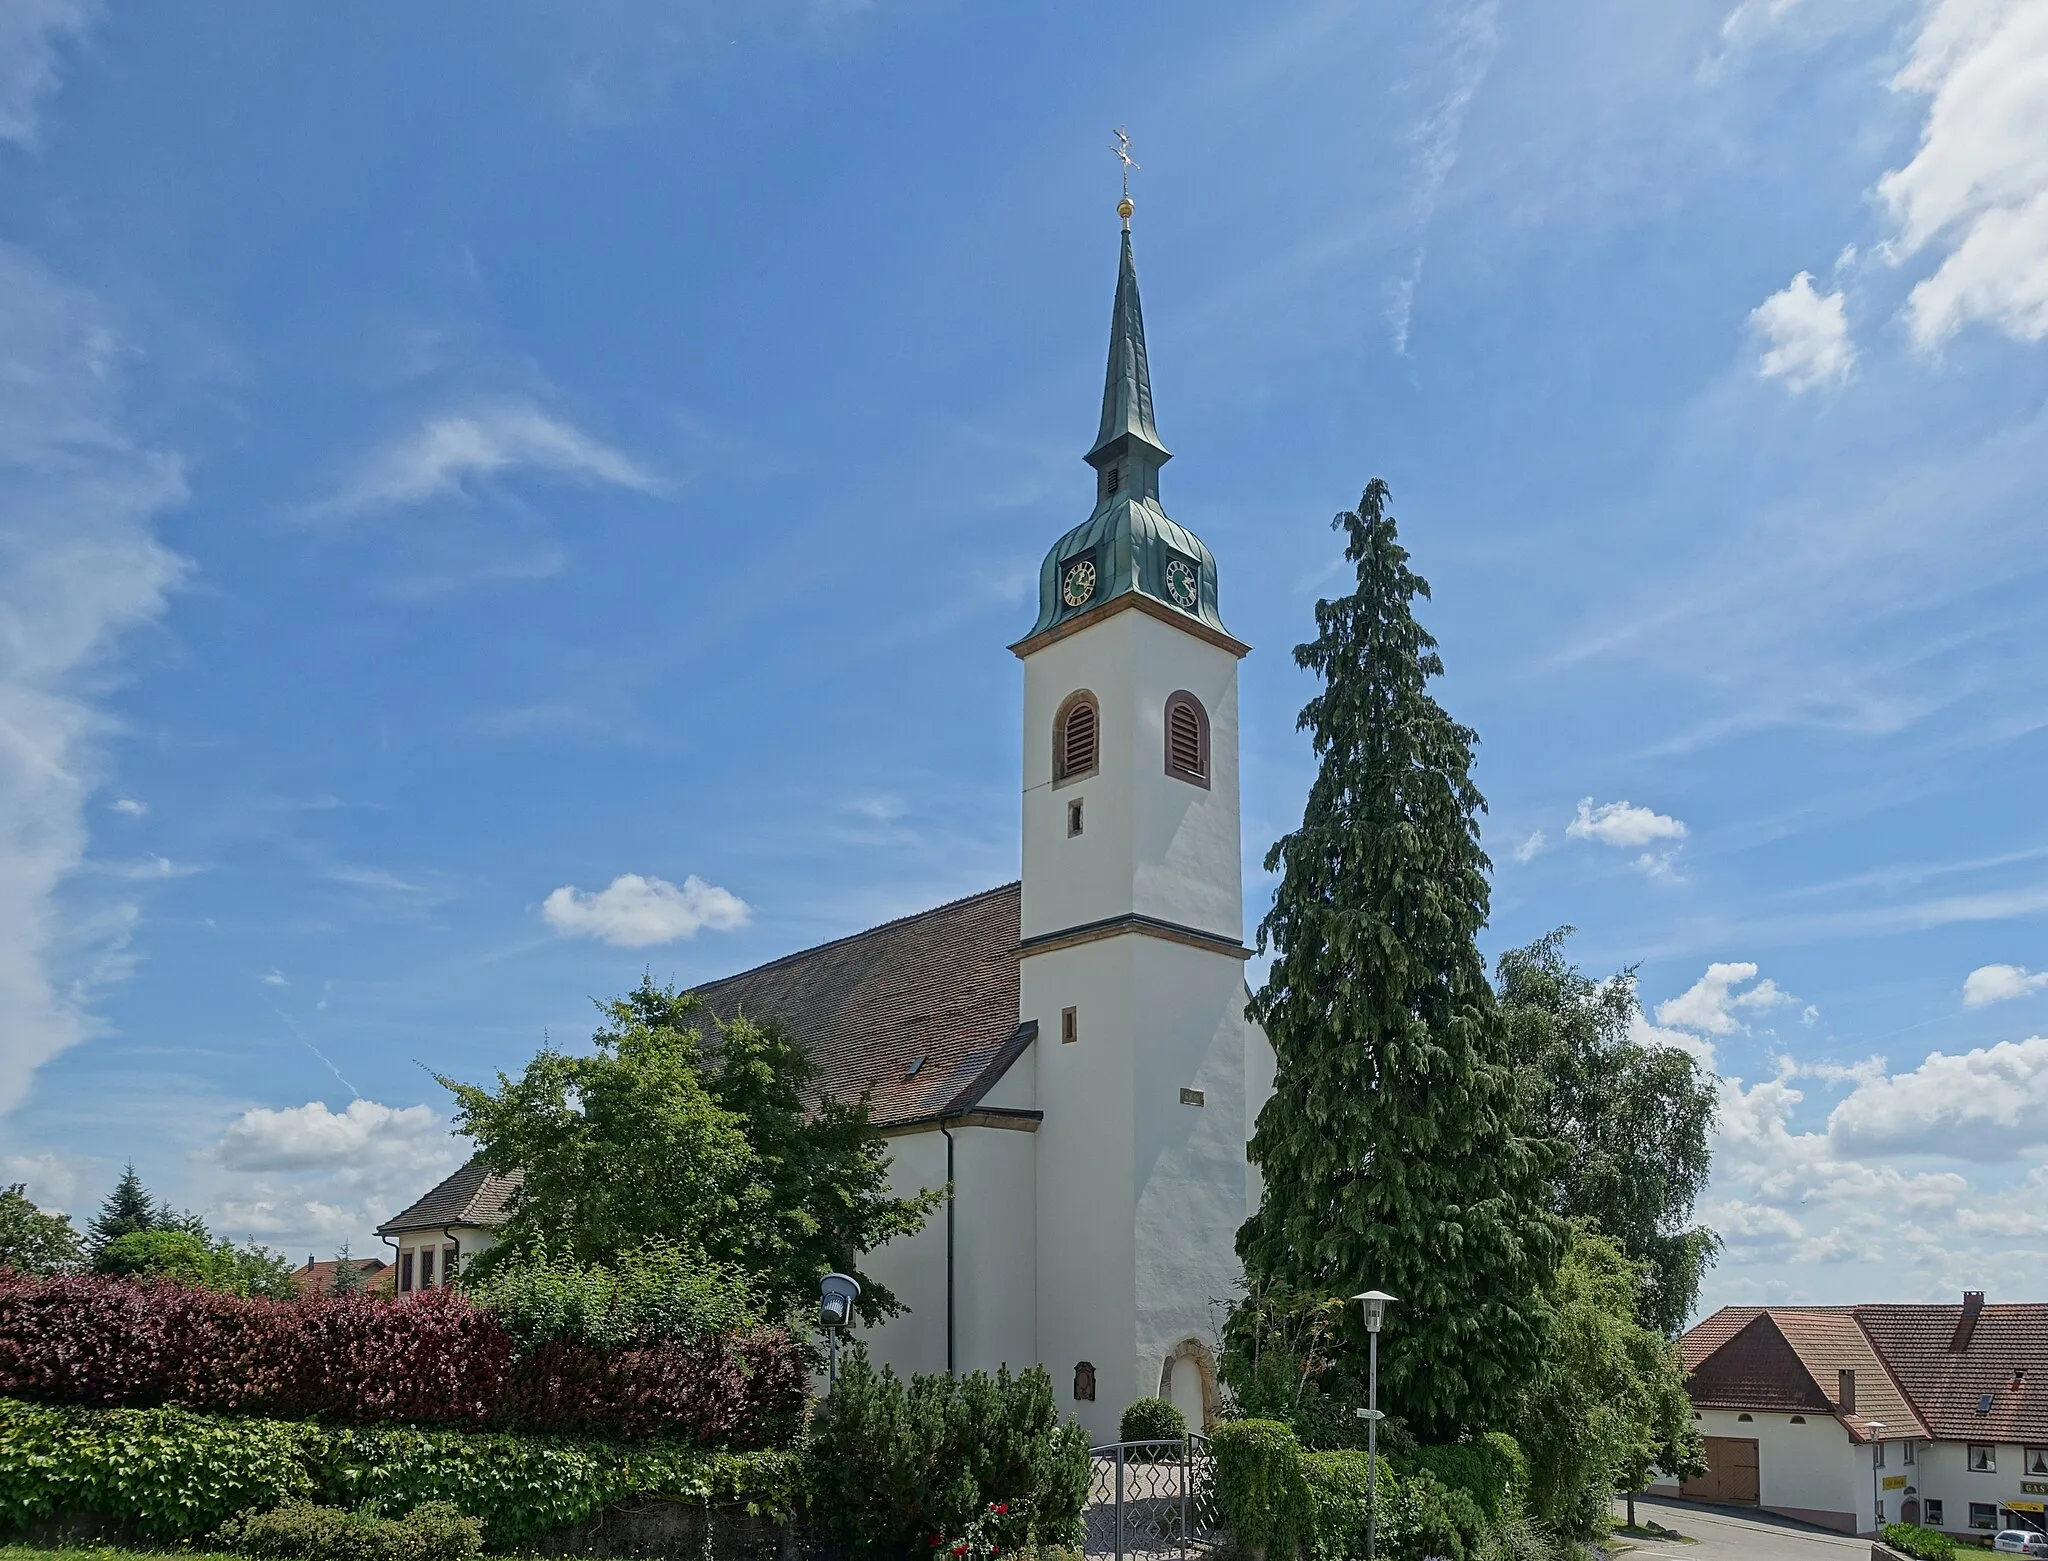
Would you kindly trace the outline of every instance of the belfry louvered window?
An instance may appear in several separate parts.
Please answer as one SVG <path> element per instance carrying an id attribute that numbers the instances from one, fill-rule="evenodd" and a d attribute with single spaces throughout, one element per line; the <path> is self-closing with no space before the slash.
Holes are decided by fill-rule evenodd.
<path id="1" fill-rule="evenodd" d="M 1206 711 L 1194 696 L 1183 691 L 1174 693 L 1168 700 L 1165 709 L 1165 769 L 1170 776 L 1204 786 L 1210 782 L 1210 727 Z"/>
<path id="2" fill-rule="evenodd" d="M 1055 724 L 1055 780 L 1066 780 L 1096 771 L 1098 764 L 1099 742 L 1099 715 L 1093 697 L 1085 693 L 1072 696 L 1061 708 Z"/>

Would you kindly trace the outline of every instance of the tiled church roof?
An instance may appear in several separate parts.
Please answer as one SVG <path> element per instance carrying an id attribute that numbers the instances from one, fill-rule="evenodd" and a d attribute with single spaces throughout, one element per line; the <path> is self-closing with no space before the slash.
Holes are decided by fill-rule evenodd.
<path id="1" fill-rule="evenodd" d="M 693 989 L 720 1018 L 776 1019 L 812 1053 L 822 1091 L 847 1100 L 868 1094 L 874 1123 L 882 1129 L 901 1128 L 972 1108 L 1030 1042 L 1036 1030 L 1018 1024 L 1021 886 L 1015 882 L 857 933 Z M 497 1222 L 513 1183 L 472 1161 L 378 1229 L 380 1234 Z"/>

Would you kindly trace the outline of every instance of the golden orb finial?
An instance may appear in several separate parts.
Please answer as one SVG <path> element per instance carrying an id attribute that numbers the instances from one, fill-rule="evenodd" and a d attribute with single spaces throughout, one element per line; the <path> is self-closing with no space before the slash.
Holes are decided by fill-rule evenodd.
<path id="1" fill-rule="evenodd" d="M 1134 204 L 1127 194 L 1117 202 L 1116 211 L 1127 226 L 1134 211 Z"/>

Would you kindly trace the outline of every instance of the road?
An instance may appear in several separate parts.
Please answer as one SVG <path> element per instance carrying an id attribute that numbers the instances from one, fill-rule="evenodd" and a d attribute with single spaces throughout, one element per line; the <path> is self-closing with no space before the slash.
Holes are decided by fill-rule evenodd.
<path id="1" fill-rule="evenodd" d="M 1639 1525 L 1654 1521 L 1699 1543 L 1617 1538 L 1616 1552 L 1630 1561 L 1849 1561 L 1849 1557 L 1868 1558 L 1871 1543 L 1763 1514 L 1739 1514 L 1733 1510 L 1638 1498 L 1635 1505 Z M 1624 1509 L 1617 1503 L 1617 1518 Z"/>

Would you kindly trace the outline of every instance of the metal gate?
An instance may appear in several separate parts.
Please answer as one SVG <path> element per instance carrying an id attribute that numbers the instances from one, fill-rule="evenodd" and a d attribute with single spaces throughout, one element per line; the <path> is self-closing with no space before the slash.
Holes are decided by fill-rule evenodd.
<path id="1" fill-rule="evenodd" d="M 1175 1558 L 1179 1561 L 1205 1556 L 1217 1546 L 1221 1531 L 1215 1510 L 1213 1468 L 1207 1438 L 1197 1434 L 1181 1439 L 1120 1442 L 1091 1449 L 1092 1485 L 1086 1510 L 1084 1548 L 1088 1557 L 1141 1558 Z"/>

